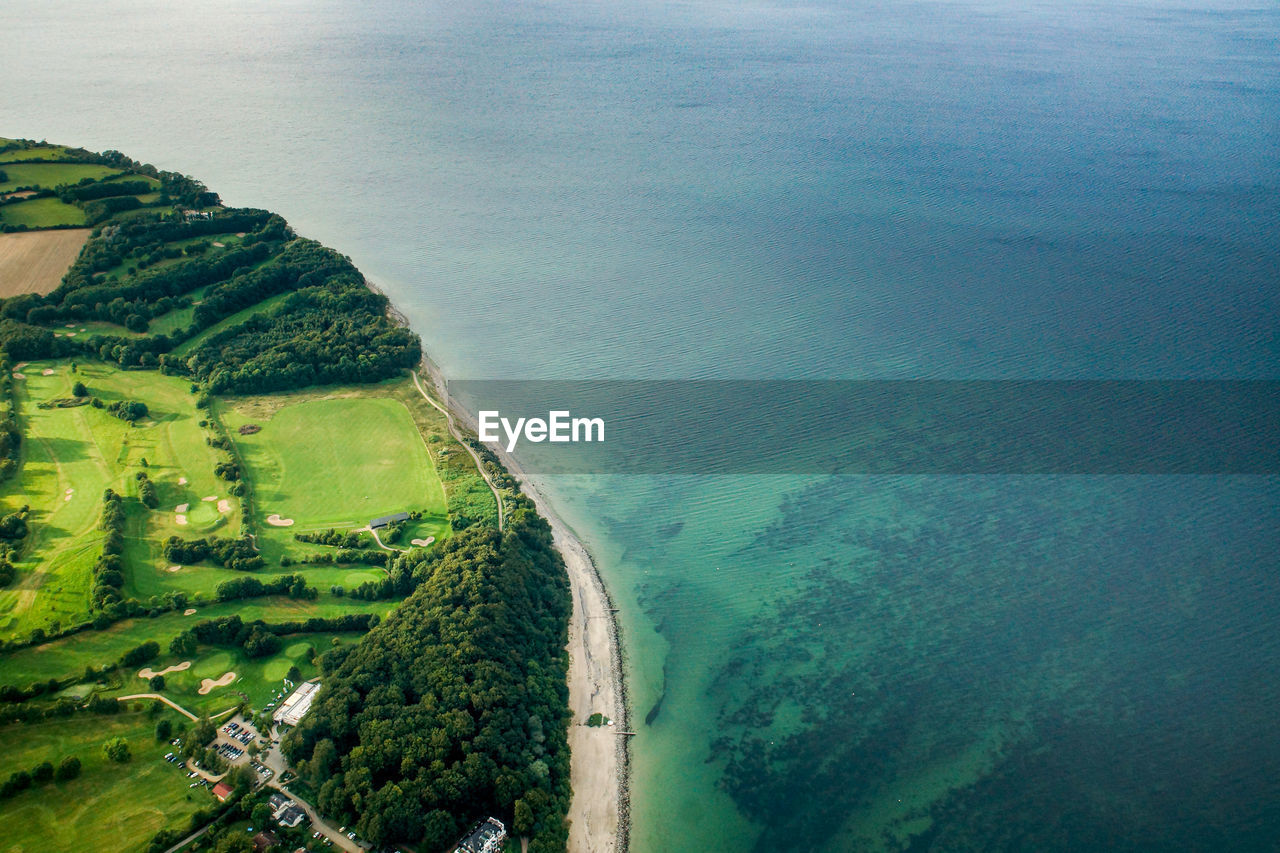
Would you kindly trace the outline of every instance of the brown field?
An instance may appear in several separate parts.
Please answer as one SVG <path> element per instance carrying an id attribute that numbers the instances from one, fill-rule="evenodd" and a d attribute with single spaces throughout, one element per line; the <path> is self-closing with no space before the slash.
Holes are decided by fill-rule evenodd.
<path id="1" fill-rule="evenodd" d="M 0 234 L 0 298 L 25 293 L 46 294 L 56 288 L 90 234 L 92 229 L 64 229 L 20 233 Z"/>

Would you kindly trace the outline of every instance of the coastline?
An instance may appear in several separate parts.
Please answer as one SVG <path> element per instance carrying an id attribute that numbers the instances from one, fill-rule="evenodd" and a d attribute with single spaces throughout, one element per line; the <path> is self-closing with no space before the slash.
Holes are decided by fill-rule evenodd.
<path id="1" fill-rule="evenodd" d="M 559 514 L 536 480 L 528 476 L 513 457 L 500 448 L 490 448 L 550 525 L 554 543 L 564 559 L 573 597 L 568 647 L 570 659 L 568 679 L 571 720 L 567 737 L 570 748 L 572 797 L 568 815 L 570 829 L 567 850 L 571 853 L 625 853 L 629 843 L 629 737 L 617 733 L 627 731 L 630 718 L 615 608 L 590 552 Z M 421 365 L 437 394 L 458 421 L 474 434 L 475 418 L 450 400 L 441 370 L 424 354 Z M 586 718 L 598 711 L 614 721 L 614 726 L 586 727 Z M 407 326 L 404 316 L 391 307 L 391 316 Z"/>

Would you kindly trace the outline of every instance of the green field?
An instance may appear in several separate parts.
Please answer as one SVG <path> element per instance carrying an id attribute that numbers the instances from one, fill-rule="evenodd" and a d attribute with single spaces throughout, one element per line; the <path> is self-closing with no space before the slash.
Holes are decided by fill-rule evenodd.
<path id="1" fill-rule="evenodd" d="M 153 578 L 168 574 L 157 543 L 168 535 L 233 534 L 239 527 L 239 501 L 227 495 L 228 484 L 216 478 L 212 468 L 223 457 L 205 443 L 206 431 L 200 428 L 188 382 L 149 371 L 125 371 L 99 363 L 82 363 L 73 375 L 68 361 L 26 364 L 16 382 L 26 424 L 25 460 L 20 477 L 0 486 L 0 505 L 8 511 L 25 504 L 32 508 L 32 529 L 14 587 L 0 591 L 0 638 L 19 636 L 57 620 L 65 625 L 88 618 L 90 570 L 100 551 L 102 533 L 97 529 L 103 490 L 109 487 L 124 495 L 136 495 L 135 472 L 145 470 L 157 486 L 162 504 L 151 512 L 137 502 L 129 502 L 137 536 L 149 540 L 144 561 L 131 562 L 129 580 L 132 585 L 154 588 Z M 45 400 L 70 397 L 76 379 L 107 403 L 127 398 L 146 402 L 151 418 L 133 426 L 91 406 L 43 409 L 36 405 Z M 188 502 L 187 525 L 179 525 L 175 507 Z M 209 496 L 229 500 L 229 511 L 221 514 Z"/>
<path id="2" fill-rule="evenodd" d="M 255 509 L 264 555 L 292 543 L 293 533 L 330 528 L 348 529 L 364 527 L 372 518 L 401 511 L 421 511 L 425 518 L 415 526 L 414 535 L 444 537 L 448 530 L 445 494 L 426 445 L 403 402 L 383 396 L 369 396 L 365 390 L 335 389 L 327 391 L 251 398 L 230 398 L 218 405 L 218 413 L 234 440 L 255 484 Z M 291 527 L 273 527 L 265 520 L 273 514 L 295 522 Z M 251 423 L 262 428 L 256 434 L 240 435 L 238 429 Z"/>
<path id="3" fill-rule="evenodd" d="M 83 764 L 80 778 L 38 786 L 0 803 L 0 852 L 68 851 L 139 850 L 162 827 L 183 825 L 193 812 L 214 802 L 205 789 L 191 789 L 186 774 L 162 758 L 171 747 L 154 739 L 154 726 L 163 716 L 177 725 L 186 719 L 165 709 L 158 716 L 134 711 L 106 717 L 82 713 L 66 718 L 31 724 L 0 727 L 0 751 L 9 770 L 28 769 L 45 760 L 56 766 L 64 756 L 75 755 Z M 110 763 L 102 756 L 101 743 L 117 735 L 128 739 L 133 759 L 125 764 Z"/>
<path id="4" fill-rule="evenodd" d="M 7 192 L 22 187 L 37 187 L 47 189 L 54 189 L 60 186 L 77 183 L 86 178 L 97 180 L 110 176 L 120 174 L 120 170 L 94 164 L 70 163 L 14 163 L 2 167 L 9 180 L 0 184 L 0 192 Z"/>
<path id="5" fill-rule="evenodd" d="M 179 612 L 167 612 L 156 617 L 123 620 L 101 631 L 89 631 L 36 646 L 30 646 L 0 655 L 0 683 L 23 687 L 54 677 L 61 679 L 82 675 L 87 667 L 96 668 L 118 661 L 125 652 L 148 640 L 155 640 L 165 652 L 171 640 L 198 621 L 237 613 L 244 621 L 262 620 L 274 623 L 301 620 L 315 616 L 328 617 L 351 613 L 376 613 L 385 617 L 396 604 L 390 601 L 368 602 L 322 594 L 317 601 L 300 601 L 282 597 L 268 597 L 193 607 L 197 612 L 189 616 Z"/>
<path id="6" fill-rule="evenodd" d="M 65 203 L 56 198 L 38 198 L 0 206 L 0 224 L 11 225 L 25 225 L 29 228 L 47 228 L 63 225 L 82 225 L 85 221 L 84 211 L 79 207 Z"/>
<path id="7" fill-rule="evenodd" d="M 0 152 L 0 164 L 23 160 L 57 161 L 68 157 L 68 149 L 64 146 L 46 146 L 25 149 L 18 149 Z M 0 138 L 0 145 L 13 141 Z"/>
<path id="8" fill-rule="evenodd" d="M 284 637 L 281 652 L 265 658 L 251 659 L 239 649 L 202 647 L 189 669 L 166 673 L 163 694 L 192 712 L 216 714 L 247 698 L 254 710 L 262 710 L 270 703 L 277 703 L 284 686 L 282 682 L 291 667 L 297 666 L 304 680 L 319 676 L 319 669 L 311 660 L 311 649 L 320 654 L 336 645 L 357 643 L 362 635 L 354 632 L 291 635 Z M 120 687 L 105 695 L 127 695 L 138 692 L 148 692 L 147 681 L 131 671 L 122 674 Z M 217 680 L 228 672 L 235 672 L 236 678 L 232 683 L 211 689 L 206 695 L 198 693 L 204 679 Z M 160 672 L 170 665 L 182 663 L 183 659 L 170 655 L 148 665 L 153 672 Z"/>
<path id="9" fill-rule="evenodd" d="M 173 354 L 180 357 L 188 355 L 210 337 L 226 329 L 241 323 L 250 317 L 267 311 L 288 297 L 290 293 L 282 293 L 270 297 L 254 305 L 233 314 L 215 323 L 184 342 L 172 350 Z M 261 263 L 269 263 L 270 259 Z"/>

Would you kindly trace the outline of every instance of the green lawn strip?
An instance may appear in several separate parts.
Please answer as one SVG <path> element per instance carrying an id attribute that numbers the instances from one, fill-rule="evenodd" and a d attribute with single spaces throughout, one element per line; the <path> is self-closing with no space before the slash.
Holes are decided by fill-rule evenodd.
<path id="1" fill-rule="evenodd" d="M 176 726 L 187 721 L 172 710 L 162 709 L 156 716 L 138 710 L 110 716 L 82 713 L 67 718 L 0 727 L 0 751 L 9 769 L 26 769 L 47 760 L 56 767 L 63 757 L 73 755 L 81 761 L 82 773 L 77 779 L 34 787 L 0 803 L 0 826 L 5 826 L 0 851 L 63 851 L 138 850 L 162 827 L 184 825 L 192 813 L 215 802 L 205 788 L 191 789 L 186 774 L 162 758 L 172 747 L 154 738 L 156 721 L 167 718 Z M 102 753 L 102 743 L 117 736 L 127 739 L 132 759 L 124 764 L 108 761 Z"/>
<path id="2" fill-rule="evenodd" d="M 85 221 L 84 211 L 78 206 L 67 204 L 56 198 L 36 198 L 0 206 L 0 224 L 11 225 L 24 225 L 32 229 L 52 227 L 62 225 L 83 225 Z"/>
<path id="3" fill-rule="evenodd" d="M 65 160 L 69 155 L 68 149 L 64 146 L 56 146 L 46 145 L 31 148 L 17 149 L 0 152 L 0 164 L 29 160 L 52 161 Z M 13 141 L 0 138 L 0 145 L 6 144 Z"/>
<path id="4" fill-rule="evenodd" d="M 316 601 L 300 601 L 281 596 L 274 596 L 208 605 L 195 605 L 196 613 L 188 616 L 174 610 L 154 617 L 123 620 L 101 631 L 91 630 L 37 646 L 0 654 L 0 683 L 23 687 L 52 677 L 63 678 L 83 675 L 86 667 L 98 667 L 118 661 L 125 652 L 149 640 L 157 641 L 165 654 L 172 639 L 199 621 L 236 614 L 246 621 L 261 620 L 272 623 L 304 620 L 314 617 L 332 617 L 352 613 L 376 613 L 385 617 L 397 603 L 389 601 L 369 602 L 334 596 L 324 592 Z M 291 638 L 285 636 L 286 647 Z"/>
<path id="5" fill-rule="evenodd" d="M 180 357 L 187 355 L 199 346 L 210 337 L 226 329 L 234 326 L 253 316 L 264 312 L 278 304 L 291 294 L 287 293 L 277 294 L 227 317 L 217 322 L 173 349 L 172 354 Z"/>
<path id="6" fill-rule="evenodd" d="M 70 163 L 13 163 L 2 168 L 9 179 L 0 184 L 0 192 L 7 192 L 22 187 L 36 187 L 44 189 L 55 189 L 61 186 L 77 183 L 85 178 L 100 179 L 120 174 L 120 170 L 96 164 Z"/>

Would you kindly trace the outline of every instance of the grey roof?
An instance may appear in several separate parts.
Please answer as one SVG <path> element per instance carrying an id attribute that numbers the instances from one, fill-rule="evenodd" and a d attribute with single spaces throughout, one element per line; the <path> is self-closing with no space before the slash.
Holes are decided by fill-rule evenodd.
<path id="1" fill-rule="evenodd" d="M 373 519 L 369 525 L 371 529 L 375 529 L 383 527 L 395 522 L 407 520 L 409 517 L 409 512 L 399 512 L 394 514 Z"/>

